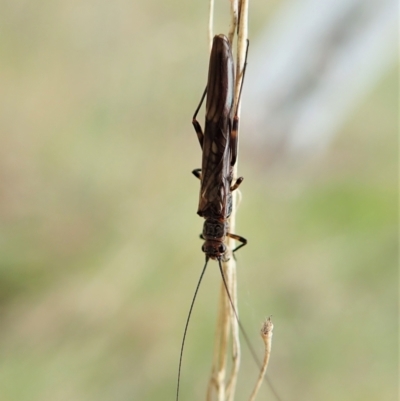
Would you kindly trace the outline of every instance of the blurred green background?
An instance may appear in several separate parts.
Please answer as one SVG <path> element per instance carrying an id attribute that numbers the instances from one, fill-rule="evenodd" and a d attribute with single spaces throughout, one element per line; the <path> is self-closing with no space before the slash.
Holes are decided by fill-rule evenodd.
<path id="1" fill-rule="evenodd" d="M 30 1 L 3 1 L 0 18 L 1 86 L 0 157 L 0 401 L 174 400 L 180 343 L 190 302 L 204 260 L 199 237 L 203 222 L 196 214 L 199 184 L 189 172 L 200 165 L 201 152 L 190 120 L 205 85 L 207 70 L 207 2 L 175 1 Z M 239 173 L 245 177 L 236 231 L 250 242 L 238 255 L 239 299 L 242 321 L 254 343 L 263 353 L 258 331 L 263 318 L 272 314 L 275 327 L 269 376 L 284 401 L 303 400 L 396 400 L 398 363 L 397 256 L 398 238 L 397 215 L 397 68 L 391 68 L 353 114 L 324 155 L 299 165 L 268 166 L 246 147 L 246 126 L 242 124 Z M 183 365 L 181 400 L 203 400 L 210 371 L 220 278 L 215 263 L 211 263 L 199 295 L 189 330 Z M 279 2 L 253 1 L 250 10 L 250 35 L 255 38 Z M 258 373 L 247 349 L 243 346 L 243 365 L 238 385 L 238 399 L 246 399 Z M 228 26 L 222 15 L 226 5 L 218 5 L 217 24 Z M 266 385 L 257 399 L 274 399 Z"/>

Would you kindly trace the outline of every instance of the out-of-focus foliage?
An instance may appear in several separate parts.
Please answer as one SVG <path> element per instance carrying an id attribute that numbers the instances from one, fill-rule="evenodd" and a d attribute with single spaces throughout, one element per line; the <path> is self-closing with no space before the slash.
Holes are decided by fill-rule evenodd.
<path id="1" fill-rule="evenodd" d="M 4 3 L 0 15 L 1 86 L 0 133 L 0 399 L 7 401 L 165 400 L 174 398 L 179 349 L 185 318 L 203 261 L 198 235 L 203 221 L 196 215 L 198 183 L 189 172 L 200 165 L 200 149 L 190 120 L 204 87 L 207 73 L 207 4 L 197 2 L 57 1 L 23 2 L 18 0 Z M 386 75 L 344 126 L 327 151 L 299 165 L 294 160 L 275 168 L 246 147 L 246 126 L 242 125 L 239 172 L 245 179 L 236 230 L 250 241 L 238 254 L 240 315 L 255 344 L 258 340 L 258 329 L 263 318 L 272 313 L 275 327 L 272 355 L 268 374 L 284 400 L 366 401 L 395 400 L 397 375 L 397 138 L 397 77 L 395 69 Z M 213 335 L 220 278 L 214 264 L 210 264 L 192 319 L 183 366 L 182 399 L 203 400 L 211 361 Z M 258 372 L 244 347 L 242 376 L 239 385 L 240 399 L 245 399 Z M 255 37 L 277 2 L 254 1 L 250 13 Z M 260 398 L 273 397 L 266 386 Z M 228 26 L 222 16 L 217 26 Z"/>

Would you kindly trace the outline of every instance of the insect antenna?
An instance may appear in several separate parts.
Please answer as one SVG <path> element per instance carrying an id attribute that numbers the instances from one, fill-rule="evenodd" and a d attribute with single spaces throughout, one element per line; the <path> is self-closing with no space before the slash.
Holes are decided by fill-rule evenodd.
<path id="1" fill-rule="evenodd" d="M 259 369 L 261 369 L 261 364 L 247 334 L 247 333 L 242 324 L 240 320 L 232 299 L 231 295 L 228 288 L 224 273 L 222 266 L 221 259 L 218 259 L 218 263 L 224 286 L 230 303 L 236 319 L 240 330 L 245 340 L 246 344 L 249 349 L 251 354 Z M 282 401 L 277 392 L 273 386 L 271 382 L 267 376 L 264 376 L 266 381 L 268 384 L 272 392 L 278 401 Z"/>
<path id="2" fill-rule="evenodd" d="M 206 256 L 206 261 L 204 266 L 197 284 L 193 298 L 190 307 L 185 326 L 184 333 L 181 346 L 179 362 L 178 373 L 177 385 L 176 396 L 176 401 L 180 400 L 179 399 L 180 378 L 181 372 L 182 360 L 185 341 L 188 327 L 193 308 L 196 298 L 199 289 L 208 263 L 209 258 L 207 257 Z"/>

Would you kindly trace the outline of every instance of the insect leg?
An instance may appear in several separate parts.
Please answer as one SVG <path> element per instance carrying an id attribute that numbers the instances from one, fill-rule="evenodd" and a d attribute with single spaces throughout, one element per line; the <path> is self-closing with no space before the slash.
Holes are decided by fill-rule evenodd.
<path id="1" fill-rule="evenodd" d="M 197 120 L 197 115 L 200 109 L 206 95 L 207 91 L 207 86 L 204 91 L 199 104 L 195 111 L 195 112 L 192 119 L 192 123 L 196 132 L 201 148 L 203 148 L 203 143 L 204 135 L 200 124 Z"/>
<path id="2" fill-rule="evenodd" d="M 243 177 L 239 177 L 236 181 L 235 183 L 230 189 L 232 192 L 239 187 L 241 183 L 242 183 L 244 179 Z"/>
<path id="3" fill-rule="evenodd" d="M 238 241 L 242 243 L 239 246 L 232 250 L 232 252 L 235 252 L 247 244 L 247 240 L 244 238 L 238 235 L 230 233 L 227 233 L 227 237 L 228 236 L 233 239 Z"/>
<path id="4" fill-rule="evenodd" d="M 238 133 L 239 120 L 238 113 L 238 109 L 240 102 L 241 98 L 247 63 L 248 50 L 249 46 L 249 42 L 247 39 L 247 46 L 246 50 L 245 61 L 243 69 L 242 79 L 240 88 L 238 101 L 233 119 L 232 129 L 230 133 L 230 137 L 231 161 L 231 166 L 234 166 L 236 161 L 237 155 Z"/>
<path id="5" fill-rule="evenodd" d="M 201 180 L 201 170 L 199 167 L 198 169 L 194 169 L 192 172 L 193 175 L 197 178 Z"/>

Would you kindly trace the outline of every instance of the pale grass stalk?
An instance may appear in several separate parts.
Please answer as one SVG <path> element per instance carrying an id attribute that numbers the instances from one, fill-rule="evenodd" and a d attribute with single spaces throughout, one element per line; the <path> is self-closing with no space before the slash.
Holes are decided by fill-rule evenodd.
<path id="1" fill-rule="evenodd" d="M 233 401 L 235 392 L 237 379 L 240 366 L 240 360 L 241 352 L 239 334 L 237 292 L 236 261 L 231 257 L 229 261 L 223 265 L 225 277 L 228 277 L 228 286 L 237 315 L 236 316 L 230 304 L 229 309 L 232 333 L 232 367 L 227 386 L 227 401 Z M 237 110 L 238 117 L 240 117 L 240 106 L 239 99 L 243 75 L 247 46 L 247 38 L 248 0 L 231 0 L 231 11 L 232 19 L 231 28 L 234 34 L 238 20 L 238 13 L 240 10 L 238 31 L 237 48 L 236 79 L 235 83 L 234 110 Z M 232 213 L 229 222 L 230 231 L 235 233 L 235 223 L 238 200 L 240 192 L 237 189 L 233 194 L 233 202 Z M 233 182 L 237 176 L 238 157 L 233 170 Z M 232 238 L 228 240 L 230 250 L 235 247 L 235 242 Z M 239 153 L 239 138 L 238 140 L 238 155 Z"/>
<path id="2" fill-rule="evenodd" d="M 235 393 L 236 385 L 240 364 L 240 358 L 239 325 L 222 281 L 221 286 L 220 300 L 216 333 L 212 371 L 208 386 L 207 397 L 207 401 L 213 401 L 215 396 L 218 401 L 233 401 Z M 233 37 L 238 27 L 237 56 L 235 89 L 234 102 L 234 111 L 237 107 L 239 117 L 240 112 L 240 105 L 238 105 L 247 45 L 247 32 L 248 0 L 241 0 L 240 6 L 238 0 L 231 0 L 231 21 L 228 36 L 231 43 L 233 43 Z M 222 263 L 222 268 L 235 310 L 238 311 L 237 304 L 237 296 L 236 263 L 232 255 L 229 261 Z M 235 232 L 235 218 L 239 191 L 237 190 L 233 192 L 232 207 L 232 213 L 229 220 L 229 224 L 230 232 Z M 227 381 L 226 377 L 227 359 L 229 352 L 230 335 L 232 335 L 232 361 L 231 372 Z M 213 0 L 210 0 L 209 35 L 211 44 L 213 36 L 212 31 L 213 12 L 212 5 Z M 230 250 L 235 247 L 235 240 L 228 238 L 227 242 Z M 235 163 L 233 175 L 233 181 L 235 181 L 237 174 L 237 162 Z M 237 26 L 239 16 L 240 26 Z M 237 15 L 240 9 L 241 16 Z"/>
<path id="3" fill-rule="evenodd" d="M 240 107 L 239 100 L 241 84 L 243 79 L 243 74 L 246 55 L 248 42 L 248 10 L 249 0 L 241 0 L 239 7 L 240 12 L 238 29 L 237 50 L 236 75 L 235 96 L 235 106 L 238 105 L 238 116 L 240 116 Z"/>
<path id="4" fill-rule="evenodd" d="M 227 362 L 226 355 L 226 350 L 228 349 L 230 322 L 230 314 L 226 312 L 229 308 L 231 308 L 229 300 L 226 295 L 226 291 L 222 282 L 221 287 L 220 296 L 218 318 L 215 338 L 213 362 L 212 367 L 212 373 L 209 381 L 207 393 L 207 401 L 211 401 L 214 400 L 214 393 L 218 401 L 225 401 L 225 386 L 226 366 Z"/>
<path id="5" fill-rule="evenodd" d="M 239 0 L 230 0 L 231 8 L 231 18 L 228 35 L 228 40 L 229 38 L 230 43 L 233 43 L 234 36 L 237 28 L 238 23 L 239 7 Z"/>
<path id="6" fill-rule="evenodd" d="M 248 401 L 255 401 L 258 392 L 265 375 L 268 365 L 271 350 L 273 325 L 270 316 L 264 323 L 260 332 L 265 346 L 265 352 L 263 361 L 257 381 L 250 397 Z"/>
<path id="7" fill-rule="evenodd" d="M 208 30 L 209 50 L 209 52 L 211 52 L 214 34 L 213 35 L 213 31 L 214 11 L 214 0 L 209 0 L 209 13 Z"/>
<path id="8" fill-rule="evenodd" d="M 236 387 L 236 384 L 240 366 L 240 362 L 241 352 L 239 336 L 239 328 L 237 318 L 232 308 L 232 306 L 229 301 L 227 312 L 230 316 L 232 335 L 232 363 L 230 375 L 227 382 L 226 391 L 226 401 L 233 401 Z M 233 304 L 238 315 L 237 298 L 237 286 L 236 267 L 236 263 L 232 257 L 229 262 L 225 263 L 229 266 L 223 266 L 225 277 L 229 277 L 228 286 Z M 233 208 L 237 207 L 236 198 L 233 202 Z M 229 241 L 234 243 L 230 245 L 232 250 L 235 245 L 234 241 Z M 230 264 L 231 260 L 234 263 Z"/>

